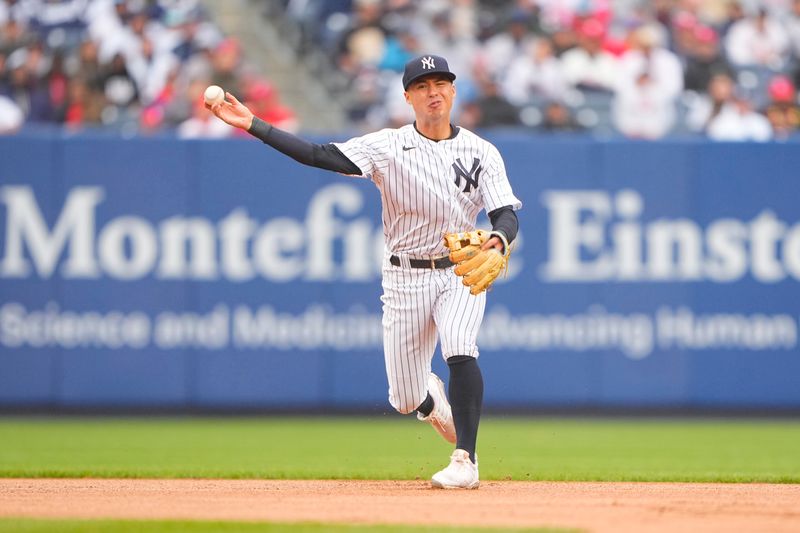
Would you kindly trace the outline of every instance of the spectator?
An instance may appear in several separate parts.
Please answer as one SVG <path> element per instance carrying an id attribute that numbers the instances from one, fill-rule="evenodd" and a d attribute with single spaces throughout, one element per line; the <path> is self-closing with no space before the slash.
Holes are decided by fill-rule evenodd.
<path id="1" fill-rule="evenodd" d="M 498 83 L 491 79 L 483 80 L 481 95 L 476 101 L 472 102 L 474 106 L 475 120 L 475 127 L 480 128 L 486 128 L 502 126 L 516 126 L 520 125 L 519 110 L 501 94 Z"/>
<path id="2" fill-rule="evenodd" d="M 155 43 L 150 37 L 144 36 L 138 44 L 136 49 L 132 50 L 127 62 L 141 94 L 143 103 L 149 103 L 154 100 L 164 87 L 170 73 L 174 68 L 177 62 L 177 58 L 171 54 L 162 52 L 157 52 Z"/>
<path id="3" fill-rule="evenodd" d="M 236 95 L 243 95 L 242 74 L 242 58 L 241 47 L 238 41 L 233 38 L 227 38 L 217 45 L 212 54 L 211 58 L 212 72 L 211 74 L 213 83 Z"/>
<path id="4" fill-rule="evenodd" d="M 108 64 L 101 70 L 99 78 L 99 84 L 107 101 L 121 110 L 130 106 L 137 102 L 139 97 L 139 91 L 122 53 L 116 53 Z"/>
<path id="5" fill-rule="evenodd" d="M 578 38 L 578 46 L 567 51 L 560 57 L 565 81 L 571 86 L 582 90 L 603 91 L 612 91 L 614 87 L 618 74 L 617 58 L 603 49 L 603 43 L 606 29 L 599 20 L 592 18 L 584 20 L 580 25 L 577 32 Z"/>
<path id="6" fill-rule="evenodd" d="M 744 20 L 746 16 L 742 3 L 737 0 L 733 0 L 727 3 L 727 13 L 722 23 L 719 28 L 719 34 L 724 36 L 728 35 L 731 28 L 732 27 L 739 22 Z"/>
<path id="7" fill-rule="evenodd" d="M 104 95 L 98 91 L 93 90 L 90 81 L 80 77 L 76 77 L 69 80 L 66 102 L 59 116 L 59 121 L 64 123 L 69 129 L 79 129 L 89 126 L 98 126 L 102 124 L 102 114 L 106 104 Z"/>
<path id="8" fill-rule="evenodd" d="M 177 99 L 178 89 L 178 78 L 181 73 L 179 64 L 175 64 L 167 75 L 167 78 L 161 90 L 149 103 L 142 111 L 140 121 L 143 133 L 147 134 L 155 132 L 161 128 L 166 124 L 176 124 L 181 122 L 191 115 L 191 109 L 189 104 L 187 103 L 185 108 L 175 105 Z"/>
<path id="9" fill-rule="evenodd" d="M 578 39 L 575 30 L 570 26 L 553 28 L 553 31 L 543 33 L 551 40 L 553 47 L 555 57 L 561 57 L 568 50 L 574 48 L 577 44 Z"/>
<path id="10" fill-rule="evenodd" d="M 85 39 L 79 46 L 77 53 L 66 60 L 66 69 L 70 76 L 83 78 L 90 87 L 95 89 L 100 87 L 101 68 L 99 60 L 99 49 L 97 44 L 89 39 Z"/>
<path id="11" fill-rule="evenodd" d="M 707 128 L 708 137 L 713 140 L 722 141 L 769 141 L 772 137 L 772 130 L 769 121 L 762 115 L 754 111 L 749 101 L 743 97 L 736 95 L 734 97 L 733 106 L 724 108 L 722 113 L 712 119 Z"/>
<path id="12" fill-rule="evenodd" d="M 723 73 L 713 75 L 704 93 L 695 95 L 690 99 L 687 120 L 687 125 L 690 130 L 700 133 L 705 133 L 709 123 L 712 119 L 721 113 L 724 107 L 732 103 L 736 87 L 732 77 Z"/>
<path id="13" fill-rule="evenodd" d="M 627 83 L 621 84 L 616 93 L 612 108 L 612 117 L 615 127 L 624 135 L 631 138 L 654 140 L 665 136 L 675 124 L 675 102 L 673 94 L 666 89 L 664 84 L 658 83 L 650 73 L 646 71 L 641 73 L 634 84 Z"/>
<path id="14" fill-rule="evenodd" d="M 774 78 L 769 84 L 768 91 L 770 101 L 764 113 L 769 121 L 774 133 L 775 138 L 785 139 L 800 132 L 800 107 L 798 107 L 795 87 L 790 79 L 786 76 L 781 75 Z"/>
<path id="15" fill-rule="evenodd" d="M 32 10 L 29 24 L 49 46 L 74 46 L 80 39 L 85 26 L 84 15 L 89 0 L 60 0 L 56 1 L 50 1 L 30 2 Z"/>
<path id="16" fill-rule="evenodd" d="M 734 73 L 732 68 L 722 53 L 717 33 L 711 28 L 702 25 L 695 28 L 694 35 L 694 41 L 690 49 L 690 55 L 686 58 L 685 75 L 685 89 L 700 92 L 705 91 L 713 75 L 718 74 L 726 74 L 732 77 Z"/>
<path id="17" fill-rule="evenodd" d="M 26 47 L 35 42 L 36 38 L 34 34 L 28 31 L 26 27 L 13 18 L 10 18 L 4 23 L 0 20 L 0 50 L 4 50 L 8 53 L 20 48 Z"/>
<path id="18" fill-rule="evenodd" d="M 787 14 L 786 22 L 787 30 L 790 40 L 793 59 L 793 72 L 790 73 L 796 87 L 800 82 L 800 0 L 793 0 L 790 13 Z"/>
<path id="19" fill-rule="evenodd" d="M 760 66 L 775 70 L 781 69 L 786 65 L 789 51 L 789 37 L 785 28 L 777 21 L 770 16 L 765 8 L 759 8 L 755 15 L 747 17 L 733 24 L 730 29 L 725 40 L 725 47 L 729 58 L 735 66 Z"/>
<path id="20" fill-rule="evenodd" d="M 11 53 L 6 60 L 6 68 L 9 73 L 8 81 L 4 89 L 5 96 L 11 99 L 23 112 L 27 121 L 36 123 L 49 122 L 53 120 L 53 112 L 46 84 L 38 76 L 37 71 L 41 65 L 36 45 L 32 45 L 28 48 L 20 48 Z"/>
<path id="21" fill-rule="evenodd" d="M 697 98 L 690 108 L 688 120 L 689 127 L 695 131 L 703 133 L 713 140 L 739 141 L 748 140 L 768 140 L 772 135 L 771 128 L 766 118 L 752 111 L 749 104 L 737 90 L 735 83 L 730 77 L 724 74 L 718 74 L 713 76 L 708 88 L 708 95 Z"/>
<path id="22" fill-rule="evenodd" d="M 166 30 L 158 23 L 149 19 L 148 13 L 142 5 L 138 10 L 130 12 L 113 36 L 106 38 L 103 43 L 102 57 L 110 57 L 117 53 L 121 53 L 124 57 L 129 70 L 135 81 L 144 103 L 149 103 L 162 88 L 171 67 L 177 61 L 177 57 L 170 52 L 172 42 L 166 34 Z"/>
<path id="23" fill-rule="evenodd" d="M 222 39 L 217 30 L 213 26 L 202 20 L 200 9 L 190 5 L 185 7 L 174 7 L 166 11 L 164 16 L 165 24 L 169 31 L 164 38 L 165 44 L 181 62 L 189 62 L 193 57 L 217 46 Z"/>
<path id="24" fill-rule="evenodd" d="M 543 132 L 552 133 L 580 132 L 584 130 L 583 126 L 577 122 L 571 110 L 563 103 L 557 100 L 553 100 L 545 104 L 543 111 L 543 118 L 539 127 Z"/>
<path id="25" fill-rule="evenodd" d="M 190 102 L 187 97 L 188 87 L 191 81 L 177 65 L 169 72 L 164 88 L 149 105 L 146 109 L 149 113 L 148 119 L 152 124 L 165 125 L 173 125 L 181 123 L 192 115 L 194 102 Z M 199 77 L 200 80 L 208 80 L 208 77 Z"/>
<path id="26" fill-rule="evenodd" d="M 654 25 L 645 25 L 634 30 L 630 37 L 632 48 L 625 53 L 620 61 L 620 74 L 616 87 L 614 101 L 612 107 L 612 117 L 615 127 L 626 136 L 635 138 L 658 139 L 667 134 L 675 124 L 676 114 L 676 101 L 682 89 L 683 83 L 683 71 L 678 58 L 671 52 L 662 46 L 662 34 Z"/>
<path id="27" fill-rule="evenodd" d="M 69 77 L 65 69 L 64 58 L 62 52 L 56 52 L 53 57 L 50 70 L 44 81 L 46 85 L 50 100 L 50 105 L 54 110 L 63 109 L 66 102 Z"/>
<path id="28" fill-rule="evenodd" d="M 52 66 L 52 52 L 43 45 L 41 41 L 36 41 L 27 46 L 26 67 L 36 80 L 42 80 L 46 77 Z"/>
<path id="29" fill-rule="evenodd" d="M 0 135 L 6 135 L 15 133 L 24 124 L 24 115 L 21 109 L 8 97 L 0 95 Z"/>
<path id="30" fill-rule="evenodd" d="M 347 13 L 352 9 L 351 0 L 286 0 L 282 2 L 266 2 L 265 14 L 269 16 L 274 9 L 279 9 L 278 4 L 286 4 L 285 11 L 287 16 L 295 23 L 312 46 L 328 47 L 337 40 L 337 33 L 343 29 L 340 25 L 341 21 L 347 18 Z M 305 50 L 305 46 L 301 46 L 301 50 Z"/>
<path id="31" fill-rule="evenodd" d="M 489 77 L 499 77 L 509 69 L 511 64 L 516 58 L 528 55 L 530 51 L 530 44 L 532 37 L 528 30 L 529 20 L 529 14 L 523 11 L 515 11 L 509 20 L 505 31 L 496 34 L 488 39 L 479 53 L 478 61 L 482 71 Z"/>
<path id="32" fill-rule="evenodd" d="M 123 23 L 130 15 L 127 0 L 114 0 L 112 1 L 95 1 L 86 9 L 85 16 L 87 26 L 88 38 L 95 43 L 105 59 L 110 58 L 116 50 L 115 43 L 123 32 Z"/>
<path id="33" fill-rule="evenodd" d="M 648 85 L 652 84 L 664 98 L 676 99 L 683 88 L 683 70 L 679 59 L 675 54 L 663 47 L 663 31 L 653 24 L 638 27 L 630 35 L 631 48 L 621 57 L 617 89 L 628 89 L 642 84 L 642 76 L 646 76 Z"/>
<path id="34" fill-rule="evenodd" d="M 349 27 L 342 35 L 337 56 L 339 69 L 349 75 L 354 79 L 365 66 L 376 66 L 384 54 L 386 31 L 381 22 L 382 9 L 379 0 L 355 0 L 354 13 L 351 19 Z"/>
<path id="35" fill-rule="evenodd" d="M 250 82 L 245 92 L 244 103 L 256 116 L 277 128 L 293 133 L 298 132 L 298 122 L 294 113 L 288 108 L 282 105 L 279 99 L 277 92 L 272 85 L 265 81 L 260 80 Z"/>
<path id="36" fill-rule="evenodd" d="M 800 0 L 792 0 L 791 11 L 787 14 L 786 21 L 787 32 L 791 43 L 791 50 L 795 59 L 800 61 Z"/>
<path id="37" fill-rule="evenodd" d="M 690 10 L 679 10 L 669 21 L 671 32 L 671 43 L 670 49 L 680 57 L 686 57 L 692 54 L 695 43 L 696 31 L 700 24 L 696 16 Z"/>
<path id="38" fill-rule="evenodd" d="M 507 74 L 502 83 L 503 93 L 510 102 L 518 106 L 526 103 L 536 97 L 548 99 L 562 96 L 566 88 L 566 84 L 562 73 L 560 61 L 554 56 L 551 42 L 546 36 L 528 43 L 524 54 L 514 59 L 509 66 Z"/>

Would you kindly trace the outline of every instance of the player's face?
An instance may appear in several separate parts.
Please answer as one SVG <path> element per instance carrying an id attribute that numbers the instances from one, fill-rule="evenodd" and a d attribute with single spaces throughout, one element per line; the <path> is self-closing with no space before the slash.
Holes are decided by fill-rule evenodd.
<path id="1" fill-rule="evenodd" d="M 405 93 L 406 100 L 413 108 L 418 120 L 425 119 L 429 120 L 444 119 L 449 120 L 450 114 L 455 96 L 455 86 L 445 75 L 432 75 L 417 79 L 410 85 Z"/>

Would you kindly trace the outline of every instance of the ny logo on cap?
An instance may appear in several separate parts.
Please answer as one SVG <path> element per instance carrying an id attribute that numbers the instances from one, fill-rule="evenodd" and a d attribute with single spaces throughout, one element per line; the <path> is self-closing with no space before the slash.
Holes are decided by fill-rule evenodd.
<path id="1" fill-rule="evenodd" d="M 422 58 L 421 60 L 423 69 L 431 69 L 435 68 L 434 60 L 433 57 L 427 56 L 429 57 Z"/>

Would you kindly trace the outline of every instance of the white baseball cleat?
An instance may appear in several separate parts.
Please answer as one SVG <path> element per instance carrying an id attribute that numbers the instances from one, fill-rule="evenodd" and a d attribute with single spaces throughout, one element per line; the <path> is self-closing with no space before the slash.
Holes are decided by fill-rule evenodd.
<path id="1" fill-rule="evenodd" d="M 451 456 L 451 462 L 446 468 L 433 475 L 431 483 L 434 488 L 451 489 L 476 489 L 480 486 L 479 477 L 478 464 L 471 461 L 467 450 L 456 449 Z"/>
<path id="2" fill-rule="evenodd" d="M 434 407 L 431 413 L 427 417 L 418 412 L 416 417 L 420 420 L 429 422 L 438 433 L 446 440 L 451 443 L 456 443 L 456 432 L 453 420 L 451 408 L 446 395 L 444 384 L 440 378 L 431 372 L 428 377 L 428 390 L 434 402 Z"/>

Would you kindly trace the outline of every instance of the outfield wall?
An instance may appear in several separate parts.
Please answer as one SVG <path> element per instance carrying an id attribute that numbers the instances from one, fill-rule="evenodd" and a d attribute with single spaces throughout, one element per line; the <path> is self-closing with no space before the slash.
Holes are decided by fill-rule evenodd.
<path id="1" fill-rule="evenodd" d="M 254 141 L 186 142 L 170 139 L 118 139 L 55 135 L 0 138 L 0 407 L 310 408 L 388 409 L 381 346 L 379 277 L 382 253 L 379 195 L 372 183 L 303 167 Z M 512 137 L 495 137 L 517 195 L 523 200 L 520 237 L 508 276 L 491 291 L 480 342 L 488 405 L 498 407 L 800 408 L 800 289 L 800 144 L 712 144 L 700 141 L 652 143 Z M 435 367 L 444 368 L 437 351 Z"/>

